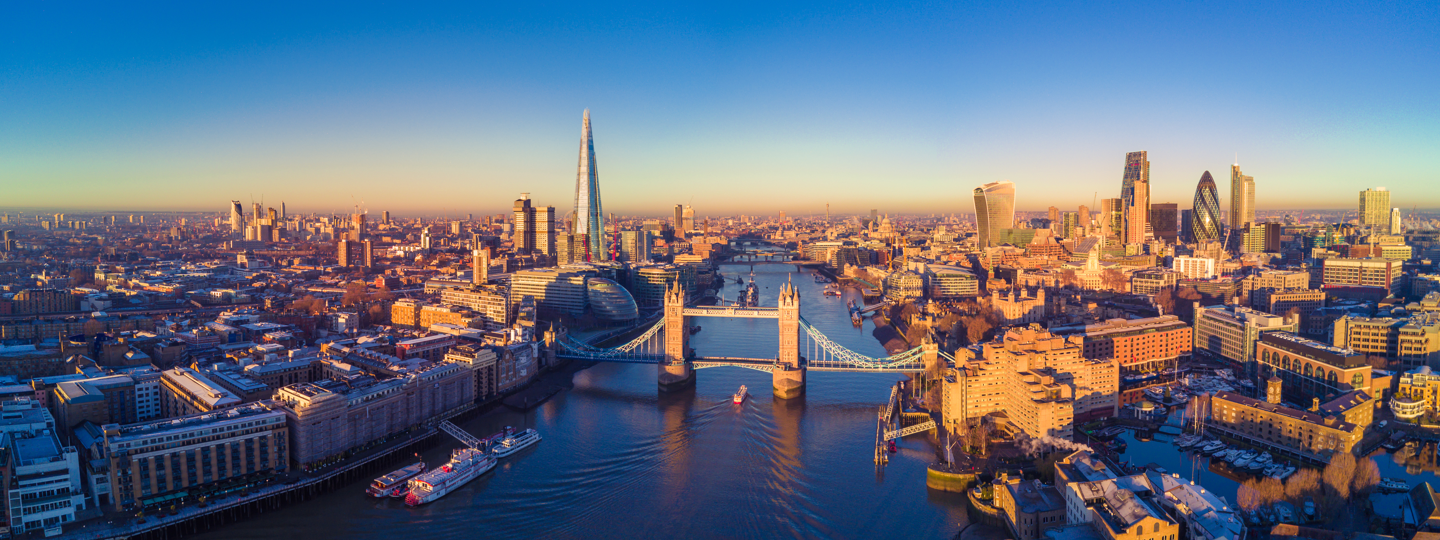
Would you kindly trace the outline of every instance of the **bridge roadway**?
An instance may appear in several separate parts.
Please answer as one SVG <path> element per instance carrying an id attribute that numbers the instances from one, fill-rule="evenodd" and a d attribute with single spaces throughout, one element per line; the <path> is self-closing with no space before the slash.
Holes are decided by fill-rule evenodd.
<path id="1" fill-rule="evenodd" d="M 779 319 L 779 308 L 744 307 L 728 307 L 714 306 L 716 307 L 700 306 L 698 307 L 687 307 L 683 309 L 683 315 L 687 317 L 697 316 L 708 317 L 766 318 Z"/>

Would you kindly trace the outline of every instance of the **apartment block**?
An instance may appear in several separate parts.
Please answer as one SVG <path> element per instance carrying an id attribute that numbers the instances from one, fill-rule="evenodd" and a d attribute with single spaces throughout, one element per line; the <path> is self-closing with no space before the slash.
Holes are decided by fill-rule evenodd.
<path id="1" fill-rule="evenodd" d="M 42 530 L 75 521 L 77 511 L 86 508 L 79 453 L 75 447 L 63 445 L 56 435 L 56 423 L 50 413 L 37 401 L 22 398 L 0 404 L 0 441 L 4 447 L 3 483 L 0 487 L 5 503 L 6 523 L 11 534 Z"/>
<path id="2" fill-rule="evenodd" d="M 346 380 L 327 380 L 286 386 L 275 393 L 275 401 L 281 404 L 278 408 L 289 423 L 293 443 L 292 457 L 296 463 L 306 466 L 340 454 L 355 447 L 396 434 L 432 419 L 441 417 L 475 401 L 473 372 L 469 367 L 454 363 L 443 363 L 388 379 L 378 381 L 369 376 L 352 377 Z"/>
<path id="3" fill-rule="evenodd" d="M 1298 333 L 1298 319 L 1273 315 L 1234 305 L 1216 305 L 1196 308 L 1194 319 L 1194 349 L 1231 362 L 1245 369 L 1247 377 L 1255 375 L 1255 345 L 1262 333 L 1280 331 Z"/>
<path id="4" fill-rule="evenodd" d="M 1055 334 L 1067 337 L 1078 337 L 1082 343 L 1084 357 L 1093 360 L 1114 360 L 1119 362 L 1122 371 L 1142 373 L 1172 368 L 1177 359 L 1191 353 L 1194 344 L 1192 328 L 1173 314 L 1157 317 L 1131 320 L 1113 319 L 1094 325 L 1062 327 L 1051 329 Z"/>
<path id="5" fill-rule="evenodd" d="M 1391 318 L 1341 317 L 1335 321 L 1332 331 L 1332 344 L 1337 347 L 1352 349 L 1365 354 L 1381 356 L 1398 361 L 1404 368 L 1409 369 L 1421 366 L 1440 367 L 1440 312 L 1415 314 L 1409 317 Z"/>
<path id="6" fill-rule="evenodd" d="M 218 411 L 129 425 L 109 424 L 103 426 L 115 510 L 129 511 L 170 502 L 193 501 L 198 497 L 242 489 L 288 470 L 290 460 L 287 424 L 279 406 L 267 400 Z"/>
<path id="7" fill-rule="evenodd" d="M 244 402 L 241 398 L 208 377 L 191 368 L 185 367 L 179 367 L 163 372 L 160 380 L 161 390 L 161 415 L 165 418 L 199 414 L 235 406 Z"/>
<path id="8" fill-rule="evenodd" d="M 472 289 L 454 288 L 447 288 L 440 291 L 442 304 L 458 306 L 470 309 L 486 323 L 493 326 L 507 326 L 511 323 L 509 297 L 508 292 L 501 288 L 476 288 Z"/>
<path id="9" fill-rule="evenodd" d="M 1070 438 L 1074 422 L 1115 415 L 1118 407 L 1119 363 L 1114 360 L 1089 359 L 1083 356 L 1081 338 L 1061 338 L 1032 324 L 1031 327 L 1008 329 L 1000 340 L 957 352 L 956 365 L 949 370 L 944 385 L 944 422 L 954 430 L 961 423 L 993 413 L 1001 413 L 1018 429 L 1034 437 L 1052 436 Z"/>
<path id="10" fill-rule="evenodd" d="M 1383 288 L 1387 291 L 1396 292 L 1403 266 L 1401 261 L 1377 258 L 1326 258 L 1323 264 L 1323 283 L 1327 286 L 1366 286 Z"/>

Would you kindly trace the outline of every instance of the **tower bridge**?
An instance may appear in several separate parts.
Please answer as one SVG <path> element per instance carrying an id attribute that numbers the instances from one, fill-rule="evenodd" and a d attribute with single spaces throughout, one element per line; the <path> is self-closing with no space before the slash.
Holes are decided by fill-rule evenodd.
<path id="1" fill-rule="evenodd" d="M 696 370 L 720 367 L 738 367 L 772 373 L 773 394 L 782 398 L 798 397 L 804 393 L 807 371 L 818 371 L 908 373 L 919 372 L 940 359 L 939 347 L 928 338 L 920 346 L 888 357 L 874 358 L 854 352 L 830 339 L 800 316 L 800 294 L 789 282 L 782 287 L 776 308 L 706 306 L 686 307 L 684 290 L 677 283 L 666 291 L 662 318 L 633 340 L 612 348 L 597 347 L 563 335 L 558 339 L 557 356 L 575 359 L 610 362 L 656 364 L 658 384 L 664 389 L 677 389 L 693 384 Z M 689 345 L 690 317 L 728 317 L 777 319 L 779 346 L 775 358 L 704 357 L 696 355 Z"/>

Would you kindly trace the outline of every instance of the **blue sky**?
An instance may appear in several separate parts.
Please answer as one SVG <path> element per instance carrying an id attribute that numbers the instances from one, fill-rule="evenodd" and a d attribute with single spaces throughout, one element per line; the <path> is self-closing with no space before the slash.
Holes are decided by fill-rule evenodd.
<path id="1" fill-rule="evenodd" d="M 1201 172 L 1211 170 L 1224 195 L 1234 155 L 1256 183 L 1260 208 L 1351 208 L 1361 188 L 1386 185 L 1398 206 L 1440 207 L 1440 6 L 1424 3 L 915 3 L 906 5 L 729 3 L 704 5 L 567 3 L 456 4 L 66 4 L 36 2 L 9 6 L 0 31 L 0 207 L 223 210 L 228 199 L 283 201 L 294 211 L 344 211 L 355 203 L 397 213 L 494 213 L 525 190 L 542 205 L 571 206 L 582 109 L 591 108 L 606 210 L 627 214 L 665 214 L 675 203 L 692 203 L 700 215 L 789 213 L 885 211 L 892 212 L 973 212 L 970 189 L 994 180 L 1014 181 L 1020 209 L 1069 208 L 1118 193 L 1125 151 L 1149 150 L 1154 200 L 1188 206 Z"/>

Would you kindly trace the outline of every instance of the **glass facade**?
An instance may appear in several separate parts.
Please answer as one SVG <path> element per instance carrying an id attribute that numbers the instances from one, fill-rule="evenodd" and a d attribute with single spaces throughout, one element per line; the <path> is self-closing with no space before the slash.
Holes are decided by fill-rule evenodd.
<path id="1" fill-rule="evenodd" d="M 1197 243 L 1220 240 L 1220 215 L 1217 187 L 1210 173 L 1206 170 L 1200 179 L 1196 189 L 1188 234 L 1191 240 Z"/>
<path id="2" fill-rule="evenodd" d="M 605 215 L 602 207 L 589 113 L 586 108 L 582 123 L 582 136 L 580 149 L 575 197 L 573 234 L 577 243 L 583 243 L 584 261 L 609 261 L 608 244 L 605 240 Z"/>
<path id="3" fill-rule="evenodd" d="M 613 281 L 603 278 L 593 277 L 588 280 L 587 286 L 589 303 L 593 314 L 598 318 L 611 321 L 626 321 L 638 318 L 638 307 L 635 300 L 629 292 Z"/>
<path id="4" fill-rule="evenodd" d="M 1122 184 L 1121 198 L 1123 207 L 1121 213 L 1122 225 L 1120 235 L 1123 243 L 1130 244 L 1142 243 L 1149 219 L 1149 164 L 1146 151 L 1127 152 Z"/>
<path id="5" fill-rule="evenodd" d="M 995 236 L 1000 229 L 1014 228 L 1015 191 L 1013 183 L 1006 181 L 988 183 L 975 189 L 974 193 L 978 230 L 977 245 L 982 248 L 996 245 Z"/>

